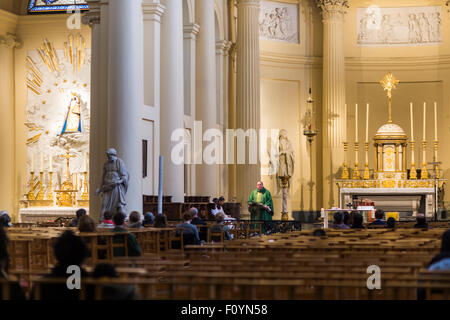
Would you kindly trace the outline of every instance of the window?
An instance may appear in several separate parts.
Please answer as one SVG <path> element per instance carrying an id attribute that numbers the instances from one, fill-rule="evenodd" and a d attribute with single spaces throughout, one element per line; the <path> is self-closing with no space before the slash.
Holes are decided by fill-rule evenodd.
<path id="1" fill-rule="evenodd" d="M 88 10 L 88 3 L 84 0 L 29 0 L 28 9 L 28 14 L 44 13 L 59 12 L 65 12 L 72 13 L 71 9 L 72 10 L 77 9 L 81 11 Z"/>

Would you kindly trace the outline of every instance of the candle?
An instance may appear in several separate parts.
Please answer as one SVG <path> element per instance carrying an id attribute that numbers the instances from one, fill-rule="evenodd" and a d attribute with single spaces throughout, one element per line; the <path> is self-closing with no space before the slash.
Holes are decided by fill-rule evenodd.
<path id="1" fill-rule="evenodd" d="M 414 139 L 413 123 L 413 105 L 411 101 L 410 104 L 410 110 L 411 126 L 411 140 L 413 143 Z"/>
<path id="2" fill-rule="evenodd" d="M 369 104 L 367 103 L 366 119 L 366 142 L 368 142 L 368 135 L 369 119 Z"/>
<path id="3" fill-rule="evenodd" d="M 437 134 L 437 104 L 438 103 L 434 102 L 434 116 L 435 124 L 434 122 L 435 132 L 435 136 L 434 140 L 437 141 L 438 141 Z"/>
<path id="4" fill-rule="evenodd" d="M 42 151 L 40 154 L 40 172 L 43 172 L 44 168 L 44 159 Z"/>
<path id="5" fill-rule="evenodd" d="M 32 152 L 31 157 L 31 172 L 34 172 L 34 155 Z"/>
<path id="6" fill-rule="evenodd" d="M 355 142 L 358 142 L 358 104 L 356 104 L 355 107 Z"/>
<path id="7" fill-rule="evenodd" d="M 423 141 L 426 141 L 426 102 L 424 102 L 423 107 Z"/>
<path id="8" fill-rule="evenodd" d="M 53 169 L 52 157 L 53 156 L 49 155 L 49 168 L 50 172 L 53 172 L 52 168 Z"/>

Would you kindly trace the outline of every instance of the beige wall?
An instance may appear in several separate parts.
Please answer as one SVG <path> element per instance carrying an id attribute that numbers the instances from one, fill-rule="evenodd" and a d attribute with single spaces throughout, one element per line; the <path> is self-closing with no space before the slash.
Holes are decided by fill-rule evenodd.
<path id="1" fill-rule="evenodd" d="M 299 7 L 299 27 L 300 39 L 299 44 L 286 43 L 264 40 L 260 41 L 261 59 L 261 128 L 276 129 L 286 129 L 293 148 L 295 152 L 295 161 L 294 176 L 291 180 L 291 186 L 288 199 L 288 211 L 316 209 L 321 205 L 321 186 L 315 184 L 311 193 L 310 186 L 311 173 L 310 166 L 310 152 L 309 145 L 304 135 L 302 122 L 305 114 L 309 88 L 312 88 L 315 101 L 316 123 L 321 124 L 321 101 L 322 73 L 320 56 L 322 51 L 322 25 L 320 13 L 314 1 L 301 1 Z M 321 140 L 316 138 L 313 143 L 312 149 L 312 178 L 313 182 L 321 180 L 321 153 L 316 151 L 321 149 Z M 281 192 L 277 194 L 275 176 L 262 176 L 263 181 L 273 195 L 275 215 L 273 219 L 279 219 L 281 215 Z M 284 1 L 292 3 L 297 1 Z"/>

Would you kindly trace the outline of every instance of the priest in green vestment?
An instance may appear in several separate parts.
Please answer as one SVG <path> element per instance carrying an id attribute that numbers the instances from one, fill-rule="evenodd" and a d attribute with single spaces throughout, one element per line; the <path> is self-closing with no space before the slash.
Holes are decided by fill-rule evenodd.
<path id="1" fill-rule="evenodd" d="M 251 215 L 251 220 L 272 220 L 273 212 L 274 212 L 273 207 L 273 203 L 271 195 L 269 191 L 263 185 L 263 181 L 258 181 L 256 189 L 252 191 L 248 199 L 248 204 Z"/>

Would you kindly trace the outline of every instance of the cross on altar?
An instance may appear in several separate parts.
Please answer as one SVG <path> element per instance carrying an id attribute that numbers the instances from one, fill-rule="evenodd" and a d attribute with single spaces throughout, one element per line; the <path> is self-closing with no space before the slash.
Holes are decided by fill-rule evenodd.
<path id="1" fill-rule="evenodd" d="M 69 149 L 69 147 L 66 152 L 66 155 L 60 155 L 61 158 L 65 158 L 67 163 L 67 179 L 70 179 L 70 171 L 69 167 L 70 163 L 70 158 L 76 157 L 76 156 L 72 154 L 71 156 Z"/>
<path id="2" fill-rule="evenodd" d="M 388 123 L 392 123 L 391 110 L 391 106 L 392 90 L 394 90 L 399 82 L 392 73 L 388 73 L 380 82 L 386 92 L 389 99 L 388 109 L 389 107 L 388 114 L 388 118 L 389 116 Z"/>

